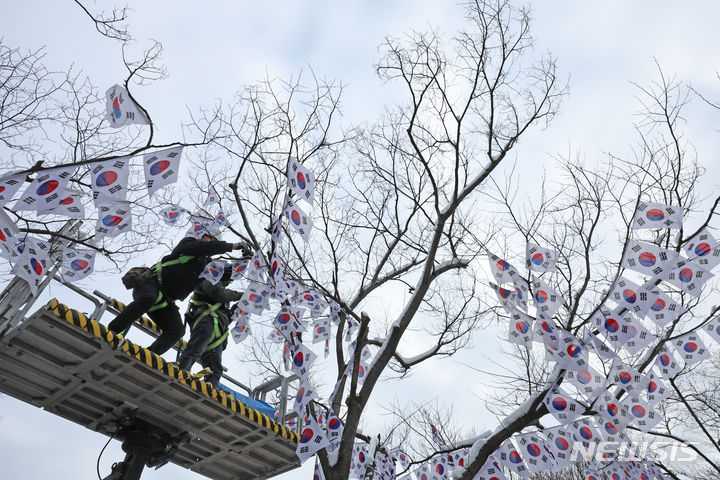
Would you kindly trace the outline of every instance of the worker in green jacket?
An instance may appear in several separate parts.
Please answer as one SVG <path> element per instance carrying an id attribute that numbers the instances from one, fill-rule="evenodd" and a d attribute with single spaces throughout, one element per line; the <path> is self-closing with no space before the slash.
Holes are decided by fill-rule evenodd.
<path id="1" fill-rule="evenodd" d="M 231 313 L 228 307 L 229 302 L 240 300 L 244 293 L 227 288 L 230 282 L 231 268 L 227 264 L 222 278 L 215 286 L 208 280 L 202 280 L 193 292 L 185 318 L 186 323 L 190 325 L 191 331 L 191 336 L 186 348 L 178 359 L 178 367 L 183 370 L 188 370 L 199 360 L 202 366 L 209 369 L 211 373 L 205 375 L 205 380 L 217 388 L 222 374 L 222 353 L 226 346 Z"/>

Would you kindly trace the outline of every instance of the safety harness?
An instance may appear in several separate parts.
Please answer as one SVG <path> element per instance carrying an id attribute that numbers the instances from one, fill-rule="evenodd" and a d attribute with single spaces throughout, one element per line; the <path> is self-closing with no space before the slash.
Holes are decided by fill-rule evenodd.
<path id="1" fill-rule="evenodd" d="M 205 308 L 192 323 L 191 329 L 195 329 L 198 323 L 204 318 L 209 315 L 212 316 L 213 322 L 213 335 L 210 342 L 204 351 L 207 352 L 222 344 L 229 335 L 228 329 L 224 327 L 224 333 L 221 329 L 217 312 L 224 304 L 220 302 L 212 304 L 211 303 L 198 300 L 193 296 L 190 301 L 191 304 L 196 307 L 205 307 Z"/>
<path id="2" fill-rule="evenodd" d="M 150 268 L 154 270 L 158 283 L 161 287 L 158 291 L 158 295 L 156 300 L 152 307 L 148 310 L 151 312 L 158 310 L 167 306 L 168 302 L 164 297 L 162 290 L 162 269 L 173 265 L 184 264 L 195 258 L 194 256 L 186 255 L 182 255 L 166 262 L 159 262 Z"/>

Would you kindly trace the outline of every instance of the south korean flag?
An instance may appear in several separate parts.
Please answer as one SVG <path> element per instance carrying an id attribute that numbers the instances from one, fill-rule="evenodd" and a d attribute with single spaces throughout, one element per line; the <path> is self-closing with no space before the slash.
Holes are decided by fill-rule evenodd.
<path id="1" fill-rule="evenodd" d="M 301 379 L 296 394 L 296 396 L 293 408 L 296 413 L 300 416 L 305 415 L 305 407 L 313 400 L 319 398 L 317 392 L 311 384 L 308 379 Z"/>
<path id="2" fill-rule="evenodd" d="M 610 294 L 610 298 L 621 307 L 628 309 L 640 317 L 644 316 L 647 311 L 650 307 L 649 302 L 649 292 L 644 288 L 625 278 L 619 277 L 613 286 Z"/>
<path id="3" fill-rule="evenodd" d="M 660 327 L 663 327 L 676 319 L 680 315 L 685 312 L 685 308 L 657 287 L 653 281 L 651 281 L 642 286 L 650 291 L 649 299 L 650 307 L 646 313 L 647 317 Z"/>
<path id="4" fill-rule="evenodd" d="M 4 205 L 10 201 L 15 193 L 19 190 L 25 180 L 26 174 L 17 174 L 0 178 L 0 207 Z"/>
<path id="5" fill-rule="evenodd" d="M 91 185 L 93 193 L 93 199 L 96 204 L 117 201 L 122 201 L 126 200 L 129 171 L 130 157 L 123 157 L 121 158 L 95 163 L 90 165 L 91 180 Z"/>
<path id="6" fill-rule="evenodd" d="M 534 279 L 533 284 L 533 298 L 535 306 L 537 310 L 537 315 L 547 319 L 551 318 L 563 304 L 563 300 L 561 296 L 540 279 Z"/>
<path id="7" fill-rule="evenodd" d="M 283 231 L 282 226 L 282 215 L 274 222 L 271 234 L 271 241 L 275 243 L 277 248 L 282 242 L 282 235 Z"/>
<path id="8" fill-rule="evenodd" d="M 696 332 L 691 332 L 675 339 L 672 343 L 680 357 L 684 360 L 685 364 L 691 366 L 709 358 L 710 354 Z"/>
<path id="9" fill-rule="evenodd" d="M 169 205 L 161 210 L 160 215 L 165 224 L 172 225 L 176 224 L 187 210 L 177 205 Z"/>
<path id="10" fill-rule="evenodd" d="M 58 215 L 76 219 L 85 219 L 85 210 L 82 201 L 80 192 L 67 188 L 57 201 L 44 206 L 37 211 L 37 215 Z"/>
<path id="11" fill-rule="evenodd" d="M 106 91 L 106 109 L 108 121 L 113 128 L 119 128 L 131 124 L 148 124 L 150 123 L 146 115 L 130 97 L 125 87 L 119 85 L 115 85 Z"/>
<path id="12" fill-rule="evenodd" d="M 301 343 L 300 343 L 291 349 L 292 356 L 291 357 L 290 370 L 302 378 L 307 378 L 307 376 L 313 363 L 317 357 L 311 350 Z"/>
<path id="13" fill-rule="evenodd" d="M 610 376 L 612 383 L 616 384 L 618 388 L 630 393 L 641 387 L 644 378 L 643 374 L 639 372 L 635 369 L 624 364 L 620 358 L 616 358 L 613 363 L 610 369 Z"/>
<path id="14" fill-rule="evenodd" d="M 532 243 L 527 243 L 526 250 L 526 266 L 528 270 L 542 273 L 549 272 L 554 272 L 556 269 L 556 263 L 558 256 L 556 251 L 544 248 Z"/>
<path id="15" fill-rule="evenodd" d="M 558 471 L 571 463 L 574 463 L 573 452 L 575 442 L 571 433 L 565 427 L 560 426 L 544 430 L 545 435 L 548 440 L 547 445 L 552 453 L 556 464 L 552 471 Z"/>
<path id="16" fill-rule="evenodd" d="M 248 259 L 242 260 L 233 262 L 231 265 L 232 272 L 230 277 L 232 281 L 242 278 L 247 268 L 249 260 Z"/>
<path id="17" fill-rule="evenodd" d="M 74 249 L 66 246 L 63 250 L 63 257 L 61 270 L 61 274 L 64 280 L 70 282 L 78 281 L 84 278 L 93 272 L 96 250 L 86 250 Z"/>
<path id="18" fill-rule="evenodd" d="M 338 446 L 341 440 L 344 429 L 344 426 L 337 415 L 336 415 L 332 409 L 329 412 L 326 426 L 327 434 L 328 438 L 332 445 Z M 407 456 L 401 452 L 397 456 L 400 461 L 400 455 L 407 460 Z M 404 470 L 410 462 L 406 462 L 403 468 Z"/>
<path id="19" fill-rule="evenodd" d="M 626 311 L 622 315 L 617 312 L 621 309 L 611 310 L 606 308 L 602 308 L 594 315 L 591 320 L 600 333 L 604 335 L 605 339 L 617 348 L 621 347 L 634 333 L 633 323 L 634 319 L 630 313 Z"/>
<path id="20" fill-rule="evenodd" d="M 48 253 L 41 245 L 27 236 L 23 241 L 22 252 L 16 260 L 12 269 L 15 274 L 26 281 L 29 285 L 32 295 L 36 297 L 38 288 L 47 274 L 49 270 L 53 265 Z"/>
<path id="21" fill-rule="evenodd" d="M 519 435 L 516 439 L 518 447 L 523 453 L 526 466 L 531 473 L 536 473 L 550 471 L 553 469 L 555 462 L 552 456 L 549 452 L 546 446 L 546 442 L 541 438 L 539 433 L 529 433 L 527 434 Z"/>
<path id="22" fill-rule="evenodd" d="M 143 163 L 147 189 L 150 197 L 159 189 L 177 181 L 183 147 L 179 146 L 143 155 Z"/>
<path id="23" fill-rule="evenodd" d="M 705 332 L 717 342 L 720 343 L 720 316 L 717 316 L 706 325 L 703 329 Z"/>
<path id="24" fill-rule="evenodd" d="M 527 281 L 523 278 L 517 277 L 514 284 L 515 296 L 515 302 L 518 307 L 525 312 L 529 309 L 527 304 L 529 295 L 529 285 Z"/>
<path id="25" fill-rule="evenodd" d="M 515 298 L 516 298 L 516 294 L 514 289 L 506 289 L 499 286 L 492 282 L 489 282 L 490 287 L 492 288 L 504 309 L 510 311 L 514 307 L 516 303 Z"/>
<path id="26" fill-rule="evenodd" d="M 245 275 L 250 280 L 256 282 L 265 283 L 267 276 L 267 267 L 264 256 L 261 250 L 257 250 L 253 255 L 248 263 Z"/>
<path id="27" fill-rule="evenodd" d="M 604 392 L 596 401 L 594 407 L 602 418 L 607 422 L 612 422 L 617 428 L 624 427 L 629 421 L 627 414 L 627 410 L 622 408 L 622 404 L 615 396 L 608 392 Z"/>
<path id="28" fill-rule="evenodd" d="M 512 438 L 508 438 L 500 447 L 496 452 L 496 454 L 498 461 L 512 472 L 523 478 L 530 478 L 530 473 L 524 461 L 523 457 L 513 443 Z"/>
<path id="29" fill-rule="evenodd" d="M 474 479 L 475 480 L 507 480 L 507 478 L 504 474 L 502 469 L 496 460 L 494 456 L 490 456 L 487 460 Z"/>
<path id="30" fill-rule="evenodd" d="M 511 315 L 509 327 L 508 340 L 512 343 L 524 346 L 528 349 L 532 348 L 533 331 L 532 324 L 532 318 L 520 311 L 513 311 Z"/>
<path id="31" fill-rule="evenodd" d="M 675 377 L 683 368 L 685 362 L 680 362 L 673 356 L 673 351 L 665 346 L 663 346 L 659 351 L 655 361 L 655 366 L 658 370 L 662 378 L 667 379 Z"/>
<path id="32" fill-rule="evenodd" d="M 653 244 L 644 242 L 631 240 L 628 244 L 621 262 L 621 266 L 650 276 L 656 276 L 661 274 L 670 261 L 674 260 L 678 257 L 678 253 L 670 250 L 664 249 Z"/>
<path id="33" fill-rule="evenodd" d="M 273 287 L 277 287 L 278 284 L 282 285 L 284 281 L 285 271 L 285 267 L 276 249 L 273 253 L 270 260 L 271 260 L 270 269 L 271 267 L 272 281 Z"/>
<path id="34" fill-rule="evenodd" d="M 303 310 L 302 309 L 289 306 L 283 306 L 277 315 L 272 325 L 285 336 L 289 338 L 293 332 L 301 332 L 305 330 L 305 326 L 302 321 Z"/>
<path id="35" fill-rule="evenodd" d="M 686 243 L 685 249 L 689 259 L 707 270 L 711 270 L 720 263 L 720 246 L 717 241 L 705 227 L 701 231 Z"/>
<path id="36" fill-rule="evenodd" d="M 640 202 L 636 210 L 632 223 L 632 229 L 670 228 L 677 229 L 682 228 L 682 207 L 671 206 L 657 203 L 647 202 Z"/>
<path id="37" fill-rule="evenodd" d="M 620 443 L 626 440 L 627 436 L 625 430 L 630 420 L 624 413 L 624 416 L 618 417 L 614 420 L 611 421 L 606 419 L 599 415 L 592 417 L 593 422 L 598 425 L 598 429 L 602 434 L 606 442 Z"/>
<path id="38" fill-rule="evenodd" d="M 652 371 L 650 371 L 643 380 L 643 390 L 646 396 L 649 405 L 654 405 L 664 400 L 670 396 L 670 392 L 665 383 Z"/>
<path id="39" fill-rule="evenodd" d="M 603 441 L 602 435 L 593 421 L 589 418 L 585 417 L 574 422 L 568 428 L 572 433 L 576 443 L 582 443 L 587 448 L 591 445 L 597 445 Z M 592 457 L 588 458 L 586 456 L 585 460 L 588 461 L 592 459 Z"/>
<path id="40" fill-rule="evenodd" d="M 326 480 L 324 474 L 320 461 L 320 458 L 316 456 L 316 460 L 314 470 L 313 480 Z"/>
<path id="41" fill-rule="evenodd" d="M 628 417 L 638 428 L 644 432 L 648 432 L 661 421 L 661 416 L 649 405 L 638 396 L 634 395 L 625 399 L 622 408 L 628 411 Z"/>
<path id="42" fill-rule="evenodd" d="M 368 452 L 367 444 L 363 442 L 354 442 L 350 466 L 350 473 L 349 478 L 360 479 L 364 479 L 367 466 Z M 430 480 L 429 471 L 426 465 L 422 466 L 426 468 L 426 475 L 425 480 Z"/>
<path id="43" fill-rule="evenodd" d="M 578 371 L 566 370 L 563 377 L 572 384 L 588 402 L 592 402 L 606 389 L 607 381 L 606 376 L 598 372 L 589 365 L 585 371 Z"/>
<path id="44" fill-rule="evenodd" d="M 566 331 L 562 331 L 560 339 L 560 343 L 556 358 L 561 368 L 580 372 L 588 369 L 588 347 L 583 341 L 571 333 Z"/>
<path id="45" fill-rule="evenodd" d="M 638 353 L 651 344 L 655 337 L 651 332 L 646 329 L 637 318 L 632 324 L 628 325 L 628 336 L 623 346 L 628 352 L 634 355 Z"/>
<path id="46" fill-rule="evenodd" d="M 76 170 L 76 167 L 67 167 L 63 168 L 55 168 L 40 172 L 25 190 L 21 196 L 12 208 L 13 211 L 44 210 L 56 206 L 58 201 L 63 197 L 70 179 Z"/>
<path id="47" fill-rule="evenodd" d="M 251 335 L 251 328 L 249 324 L 249 316 L 245 314 L 240 315 L 231 331 L 231 336 L 236 344 L 242 342 Z"/>
<path id="48" fill-rule="evenodd" d="M 247 287 L 242 297 L 239 301 L 240 308 L 252 314 L 260 314 L 269 308 L 269 299 L 271 294 L 271 290 L 269 286 L 265 284 L 253 282 L 250 282 Z"/>
<path id="49" fill-rule="evenodd" d="M 692 261 L 682 259 L 672 263 L 672 266 L 661 275 L 662 279 L 688 293 L 695 296 L 699 296 L 705 282 L 714 276 L 711 272 Z"/>
<path id="50" fill-rule="evenodd" d="M 283 209 L 283 213 L 288 220 L 289 224 L 300 234 L 303 240 L 307 243 L 313 226 L 313 222 L 301 208 L 288 196 L 286 197 Z"/>
<path id="51" fill-rule="evenodd" d="M 317 318 L 313 324 L 313 336 L 312 343 L 315 344 L 329 340 L 331 336 L 331 327 L 329 318 Z"/>
<path id="52" fill-rule="evenodd" d="M 543 401 L 549 412 L 560 424 L 564 425 L 574 422 L 582 413 L 585 409 L 560 387 L 556 387 L 548 391 Z"/>
<path id="53" fill-rule="evenodd" d="M 222 279 L 224 271 L 225 261 L 213 261 L 207 264 L 206 264 L 202 272 L 200 273 L 199 278 L 204 279 L 215 285 Z"/>
<path id="54" fill-rule="evenodd" d="M 489 252 L 487 252 L 491 271 L 498 284 L 502 285 L 506 283 L 515 283 L 516 279 L 520 278 L 518 271 L 508 262 Z"/>
<path id="55" fill-rule="evenodd" d="M 323 430 L 322 426 L 312 415 L 308 415 L 306 423 L 300 435 L 300 440 L 296 449 L 296 453 L 301 462 L 303 462 L 312 456 L 318 451 L 329 446 L 329 442 Z"/>
<path id="56" fill-rule="evenodd" d="M 289 163 L 288 172 L 288 183 L 291 191 L 304 200 L 312 205 L 314 201 L 315 175 L 295 158 L 291 158 Z"/>
<path id="57" fill-rule="evenodd" d="M 98 241 L 106 237 L 114 237 L 131 230 L 132 222 L 132 216 L 130 210 L 130 206 L 129 202 L 113 202 L 108 204 L 103 204 L 98 206 L 98 218 L 95 229 L 95 240 Z"/>
<path id="58" fill-rule="evenodd" d="M 14 248 L 17 241 L 16 237 L 19 232 L 18 228 L 9 216 L 5 212 L 1 207 L 0 209 L 0 257 L 10 259 L 13 255 Z"/>

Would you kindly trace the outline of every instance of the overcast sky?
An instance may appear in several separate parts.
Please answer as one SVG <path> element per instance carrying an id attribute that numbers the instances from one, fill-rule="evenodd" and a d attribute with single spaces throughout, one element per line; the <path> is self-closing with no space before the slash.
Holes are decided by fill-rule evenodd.
<path id="1" fill-rule="evenodd" d="M 371 122 L 392 99 L 392 89 L 384 88 L 372 73 L 378 45 L 385 34 L 401 35 L 411 29 L 423 30 L 431 25 L 450 36 L 462 22 L 462 11 L 452 2 L 425 0 L 281 1 L 267 0 L 260 2 L 217 1 L 213 2 L 169 1 L 135 2 L 130 18 L 130 29 L 140 46 L 149 45 L 148 38 L 160 40 L 166 49 L 163 58 L 170 78 L 146 88 L 135 87 L 134 93 L 150 111 L 157 126 L 157 143 L 176 140 L 186 109 L 210 104 L 217 98 L 229 99 L 236 90 L 267 75 L 285 78 L 311 66 L 317 75 L 339 79 L 346 85 L 343 124 Z M 555 54 L 561 74 L 570 78 L 571 94 L 564 102 L 560 115 L 545 134 L 528 137 L 518 148 L 518 162 L 531 170 L 551 166 L 551 154 L 577 149 L 587 160 L 602 162 L 605 150 L 623 154 L 632 141 L 632 114 L 637 106 L 631 81 L 644 85 L 656 77 L 654 57 L 668 74 L 675 74 L 715 99 L 720 99 L 717 20 L 720 16 L 720 1 L 678 2 L 652 0 L 587 2 L 557 0 L 533 2 L 534 32 L 537 47 Z M 107 439 L 5 396 L 0 399 L 0 476 L 7 479 L 54 479 L 62 480 L 95 478 L 95 458 Z M 46 45 L 46 62 L 52 69 L 63 69 L 72 64 L 86 72 L 102 90 L 126 77 L 118 44 L 99 36 L 83 13 L 71 2 L 24 0 L 5 4 L 0 19 L 0 31 L 4 44 L 33 50 Z M 495 426 L 485 417 L 476 395 L 483 395 L 479 378 L 447 373 L 458 364 L 447 361 L 425 366 L 401 387 L 418 399 L 431 399 L 443 392 L 454 391 L 453 398 L 444 397 L 464 423 L 477 424 L 479 430 Z M 697 148 L 700 160 L 708 170 L 706 189 L 718 188 L 717 135 L 718 114 L 706 108 L 692 108 L 688 113 L 688 131 Z M 143 479 L 188 479 L 202 478 L 170 464 L 158 471 L 147 471 Z M 373 400 L 376 405 L 391 400 L 399 384 L 390 381 L 380 386 Z M 107 475 L 110 464 L 123 456 L 115 441 L 103 457 L 102 472 Z M 503 341 L 488 330 L 475 342 L 493 347 Z M 311 478 L 311 464 L 281 478 Z M 125 294 L 117 278 L 106 287 L 121 299 Z M 90 9 L 108 8 L 109 2 L 87 3 Z M 382 421 L 377 407 L 373 407 L 371 418 Z M 467 354 L 462 359 L 470 362 L 481 357 Z"/>

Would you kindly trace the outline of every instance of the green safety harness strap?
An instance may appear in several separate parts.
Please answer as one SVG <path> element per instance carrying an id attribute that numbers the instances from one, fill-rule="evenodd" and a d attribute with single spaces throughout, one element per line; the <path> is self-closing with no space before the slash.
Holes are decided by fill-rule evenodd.
<path id="1" fill-rule="evenodd" d="M 191 329 L 195 328 L 201 319 L 202 319 L 209 315 L 213 317 L 214 329 L 213 336 L 216 340 L 210 343 L 205 350 L 205 352 L 212 350 L 221 344 L 228 337 L 229 333 L 227 330 L 223 333 L 220 329 L 218 319 L 216 312 L 223 304 L 220 302 L 213 304 L 192 298 L 190 301 L 191 304 L 197 306 L 205 306 L 206 308 L 195 320 L 192 325 Z"/>
<path id="2" fill-rule="evenodd" d="M 162 286 L 162 268 L 180 264 L 184 264 L 195 258 L 194 256 L 186 255 L 182 255 L 176 258 L 163 263 L 159 262 L 152 267 L 151 268 L 155 271 L 159 285 Z M 155 302 L 148 312 L 152 312 L 163 308 L 168 305 L 168 301 L 163 299 L 163 293 L 160 289 Z"/>

